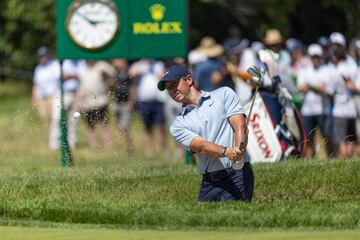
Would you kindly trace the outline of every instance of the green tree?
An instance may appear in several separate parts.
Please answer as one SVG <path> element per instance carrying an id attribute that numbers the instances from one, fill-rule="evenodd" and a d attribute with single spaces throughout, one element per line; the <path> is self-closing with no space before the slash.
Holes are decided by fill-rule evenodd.
<path id="1" fill-rule="evenodd" d="M 225 36 L 227 28 L 222 23 L 238 25 L 242 30 L 243 36 L 255 40 L 261 40 L 266 30 L 270 28 L 278 28 L 285 37 L 295 36 L 307 43 L 316 41 L 318 37 L 324 35 L 328 36 L 332 31 L 339 31 L 344 33 L 348 39 L 352 38 L 360 29 L 360 1 L 344 0 L 340 1 L 336 0 L 274 0 L 193 0 L 190 3 L 190 26 L 193 28 L 191 34 L 196 33 L 195 38 L 191 37 L 191 46 L 197 45 L 200 36 L 211 34 L 219 40 Z M 208 17 L 210 12 L 210 18 Z"/>
<path id="2" fill-rule="evenodd" d="M 190 48 L 196 47 L 203 35 L 212 35 L 219 41 L 223 40 L 230 25 L 236 25 L 240 27 L 243 36 L 253 40 L 261 40 L 266 30 L 273 27 L 278 28 L 285 37 L 294 36 L 308 43 L 314 41 L 321 35 L 327 35 L 334 31 L 344 32 L 348 39 L 352 38 L 360 29 L 360 1 L 346 0 L 320 0 L 316 1 L 310 0 L 194 0 L 188 0 L 190 13 L 189 19 L 190 23 Z M 50 47 L 55 53 L 56 41 L 56 25 L 55 12 L 56 0 L 38 0 L 34 1 L 14 0 L 0 0 L 0 65 L 13 66 L 30 70 L 34 67 L 36 59 L 35 55 L 37 48 L 43 45 Z"/>
<path id="3" fill-rule="evenodd" d="M 2 64 L 28 69 L 32 68 L 36 59 L 35 54 L 37 48 L 42 45 L 45 45 L 55 50 L 56 41 L 55 16 L 55 0 L 41 0 L 33 1 L 11 0 L 1 0 L 0 7 L 0 55 L 2 59 Z"/>

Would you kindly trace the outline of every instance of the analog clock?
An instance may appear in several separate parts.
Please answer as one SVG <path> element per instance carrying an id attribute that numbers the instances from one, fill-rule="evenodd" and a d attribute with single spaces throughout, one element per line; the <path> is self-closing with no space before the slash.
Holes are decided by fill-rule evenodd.
<path id="1" fill-rule="evenodd" d="M 66 22 L 66 27 L 69 35 L 74 42 L 79 46 L 85 49 L 92 50 L 98 50 L 103 48 L 113 41 L 116 36 L 119 29 L 119 17 L 117 9 L 112 0 L 75 0 L 70 6 L 67 13 Z"/>

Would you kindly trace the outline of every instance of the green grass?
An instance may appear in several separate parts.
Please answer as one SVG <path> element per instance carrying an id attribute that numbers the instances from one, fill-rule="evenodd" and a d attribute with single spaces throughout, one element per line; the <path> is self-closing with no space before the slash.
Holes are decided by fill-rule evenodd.
<path id="1" fill-rule="evenodd" d="M 256 179 L 254 201 L 250 204 L 241 202 L 200 204 L 196 201 L 201 178 L 195 167 L 183 166 L 182 160 L 158 157 L 146 160 L 142 151 L 142 126 L 137 118 L 132 128 L 135 135 L 136 151 L 135 156 L 127 157 L 123 149 L 121 139 L 113 125 L 116 148 L 112 153 L 101 148 L 96 152 L 90 151 L 87 146 L 86 133 L 83 122 L 80 128 L 80 148 L 75 151 L 76 163 L 74 168 L 59 168 L 59 154 L 47 150 L 44 134 L 35 111 L 30 108 L 30 91 L 23 85 L 14 86 L 0 84 L 0 138 L 1 142 L 0 155 L 0 225 L 16 225 L 25 222 L 31 226 L 40 222 L 42 227 L 51 224 L 89 224 L 93 226 L 124 228 L 188 230 L 209 230 L 228 229 L 232 231 L 268 229 L 284 229 L 283 233 L 275 234 L 273 239 L 290 229 L 358 229 L 360 224 L 360 159 L 338 160 L 292 160 L 269 164 L 253 165 Z M 141 234 L 133 239 L 141 239 Z M 350 234 L 360 234 L 356 231 Z"/>
<path id="2" fill-rule="evenodd" d="M 254 203 L 250 204 L 237 202 L 217 204 L 199 204 L 196 200 L 200 178 L 194 169 L 188 168 L 160 166 L 135 166 L 124 167 L 114 164 L 106 167 L 94 169 L 88 167 L 62 170 L 14 174 L 2 174 L 0 192 L 0 215 L 7 219 L 25 219 L 58 222 L 121 225 L 127 226 L 180 228 L 195 227 L 311 227 L 320 227 L 353 228 L 359 226 L 360 206 L 358 205 L 359 179 L 358 170 L 339 179 L 334 178 L 333 173 L 350 172 L 360 167 L 359 161 L 336 162 L 282 162 L 274 166 L 264 165 L 255 166 L 257 181 Z M 315 177 L 315 172 L 322 173 Z"/>

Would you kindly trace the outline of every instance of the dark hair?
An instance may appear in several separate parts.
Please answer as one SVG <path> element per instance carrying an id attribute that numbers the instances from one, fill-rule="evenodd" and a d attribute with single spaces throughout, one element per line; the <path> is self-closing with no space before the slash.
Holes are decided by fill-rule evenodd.
<path id="1" fill-rule="evenodd" d="M 42 56 L 48 56 L 50 55 L 50 51 L 49 48 L 48 48 L 44 46 L 40 47 L 37 51 L 37 56 L 41 57 Z"/>
<path id="2" fill-rule="evenodd" d="M 341 60 L 345 60 L 346 58 L 346 54 L 345 49 L 337 49 L 335 50 L 334 50 L 333 54 L 337 59 Z"/>

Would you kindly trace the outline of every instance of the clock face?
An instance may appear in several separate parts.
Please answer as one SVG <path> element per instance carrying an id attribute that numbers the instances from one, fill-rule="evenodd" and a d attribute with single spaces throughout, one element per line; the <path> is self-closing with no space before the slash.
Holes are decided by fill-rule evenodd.
<path id="1" fill-rule="evenodd" d="M 118 13 L 114 5 L 101 1 L 90 0 L 88 1 L 75 1 L 69 9 L 66 24 L 68 33 L 74 42 L 81 47 L 86 49 L 93 50 L 101 49 L 112 41 L 115 37 L 119 27 Z"/>

